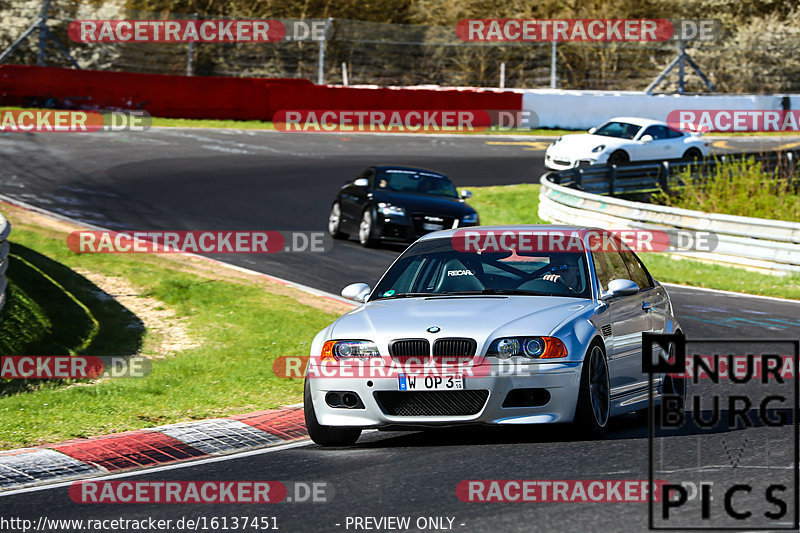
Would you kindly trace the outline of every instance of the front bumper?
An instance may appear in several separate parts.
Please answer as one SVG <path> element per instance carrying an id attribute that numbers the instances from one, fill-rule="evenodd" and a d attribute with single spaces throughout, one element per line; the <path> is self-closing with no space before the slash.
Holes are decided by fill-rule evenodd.
<path id="1" fill-rule="evenodd" d="M 504 375 L 504 369 L 493 365 L 491 374 L 478 377 L 465 377 L 464 390 L 487 391 L 488 397 L 476 413 L 463 415 L 435 415 L 421 414 L 410 416 L 389 415 L 387 407 L 378 400 L 376 392 L 393 391 L 397 394 L 416 394 L 408 391 L 399 392 L 398 377 L 359 378 L 323 377 L 311 378 L 309 384 L 315 413 L 320 424 L 339 427 L 345 426 L 367 428 L 376 428 L 393 426 L 412 427 L 429 427 L 468 424 L 526 424 L 571 422 L 574 416 L 578 395 L 582 364 L 578 363 L 540 363 L 527 365 L 530 372 L 518 371 Z M 545 389 L 549 395 L 548 401 L 542 405 L 521 407 L 503 407 L 511 390 L 515 389 Z M 330 407 L 326 401 L 326 394 L 331 391 L 355 392 L 363 403 L 363 408 Z M 445 402 L 436 401 L 435 396 L 432 401 L 438 406 Z M 448 393 L 452 391 L 436 391 L 442 393 Z"/>
<path id="2" fill-rule="evenodd" d="M 378 216 L 376 232 L 379 239 L 387 241 L 412 242 L 426 234 L 434 231 L 474 226 L 477 224 L 471 223 L 464 223 L 459 218 L 448 217 L 444 218 L 443 223 L 439 224 L 441 226 L 433 229 L 426 229 L 421 225 L 426 222 L 414 221 L 413 218 L 416 214 L 404 216 L 388 216 L 380 214 Z"/>
<path id="3" fill-rule="evenodd" d="M 545 155 L 545 166 L 552 170 L 564 170 L 572 168 L 603 164 L 598 157 L 594 156 L 571 157 L 560 154 L 555 154 L 548 151 Z"/>

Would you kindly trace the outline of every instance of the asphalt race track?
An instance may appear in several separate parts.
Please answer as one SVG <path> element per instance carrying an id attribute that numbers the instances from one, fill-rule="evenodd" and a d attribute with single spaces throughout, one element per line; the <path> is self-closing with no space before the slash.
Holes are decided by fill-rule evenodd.
<path id="1" fill-rule="evenodd" d="M 381 163 L 411 164 L 449 173 L 459 187 L 537 182 L 544 170 L 542 159 L 548 140 L 529 138 L 283 134 L 271 132 L 173 129 L 156 129 L 141 134 L 0 135 L 0 194 L 90 223 L 114 229 L 145 230 L 201 230 L 210 229 L 324 230 L 330 202 L 339 186 L 367 165 Z M 496 531 L 638 531 L 647 530 L 647 503 L 462 503 L 455 495 L 456 484 L 466 479 L 647 479 L 648 438 L 646 425 L 632 416 L 614 420 L 609 434 L 600 440 L 588 440 L 559 427 L 546 426 L 520 429 L 386 433 L 367 432 L 353 449 L 326 450 L 310 444 L 273 448 L 263 452 L 130 475 L 128 480 L 266 480 L 327 482 L 332 496 L 327 503 L 282 503 L 274 505 L 77 505 L 69 499 L 66 487 L 53 487 L 0 497 L 1 514 L 37 519 L 43 514 L 55 518 L 171 518 L 207 516 L 275 516 L 281 531 L 355 531 L 346 527 L 348 516 L 409 516 L 453 518 L 452 530 L 469 532 Z M 688 338 L 798 338 L 800 334 L 800 304 L 676 287 L 668 288 Z M 353 242 L 336 242 L 330 254 L 232 255 L 218 258 L 337 294 L 342 286 L 358 280 L 373 284 L 401 249 L 366 250 Z M 674 445 L 666 448 L 667 459 L 678 459 L 692 446 L 722 454 L 737 442 L 736 431 L 695 437 L 690 431 L 670 438 Z M 769 138 L 716 141 L 715 151 L 760 150 L 796 142 Z M 792 455 L 793 436 L 784 429 L 780 439 L 767 441 L 774 456 Z M 753 468 L 745 473 L 753 479 L 787 475 Z M 766 429 L 758 427 L 747 433 L 752 448 Z M 717 483 L 731 482 L 736 476 L 718 473 Z"/>

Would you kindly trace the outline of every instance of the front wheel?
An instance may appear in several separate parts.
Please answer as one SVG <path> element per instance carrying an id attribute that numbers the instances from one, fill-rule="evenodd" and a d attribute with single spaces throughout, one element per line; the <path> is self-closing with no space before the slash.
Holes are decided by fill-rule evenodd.
<path id="1" fill-rule="evenodd" d="M 607 164 L 610 165 L 616 165 L 618 166 L 629 162 L 629 157 L 627 153 L 621 150 L 617 150 L 610 155 Z"/>
<path id="2" fill-rule="evenodd" d="M 587 433 L 596 435 L 604 433 L 607 427 L 610 413 L 610 384 L 609 373 L 606 358 L 602 348 L 599 344 L 592 344 L 583 362 L 578 401 L 574 422 L 579 429 Z"/>
<path id="3" fill-rule="evenodd" d="M 369 247 L 375 246 L 377 240 L 372 237 L 373 229 L 373 217 L 369 208 L 364 211 L 359 227 L 359 241 L 362 246 Z"/>
<path id="4" fill-rule="evenodd" d="M 361 429 L 353 428 L 340 428 L 318 424 L 311 397 L 309 380 L 306 380 L 304 390 L 304 414 L 306 427 L 309 435 L 313 442 L 323 447 L 348 446 L 355 444 L 361 433 Z"/>

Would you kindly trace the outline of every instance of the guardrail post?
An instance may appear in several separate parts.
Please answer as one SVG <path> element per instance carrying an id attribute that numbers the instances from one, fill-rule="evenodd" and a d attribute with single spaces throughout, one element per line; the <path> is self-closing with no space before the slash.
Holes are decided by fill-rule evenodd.
<path id="1" fill-rule="evenodd" d="M 660 188 L 666 193 L 669 194 L 669 188 L 668 179 L 670 168 L 668 161 L 663 161 L 659 168 L 659 172 L 658 179 Z"/>
<path id="2" fill-rule="evenodd" d="M 613 196 L 615 192 L 615 182 L 617 174 L 617 165 L 612 164 L 609 172 L 608 183 L 608 195 Z"/>

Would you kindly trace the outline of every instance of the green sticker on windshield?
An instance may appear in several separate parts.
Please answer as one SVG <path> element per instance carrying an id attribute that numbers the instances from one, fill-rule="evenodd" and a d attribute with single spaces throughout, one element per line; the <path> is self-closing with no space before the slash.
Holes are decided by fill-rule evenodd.
<path id="1" fill-rule="evenodd" d="M 388 297 L 394 295 L 396 291 L 394 290 L 387 290 L 383 295 L 383 297 Z"/>

